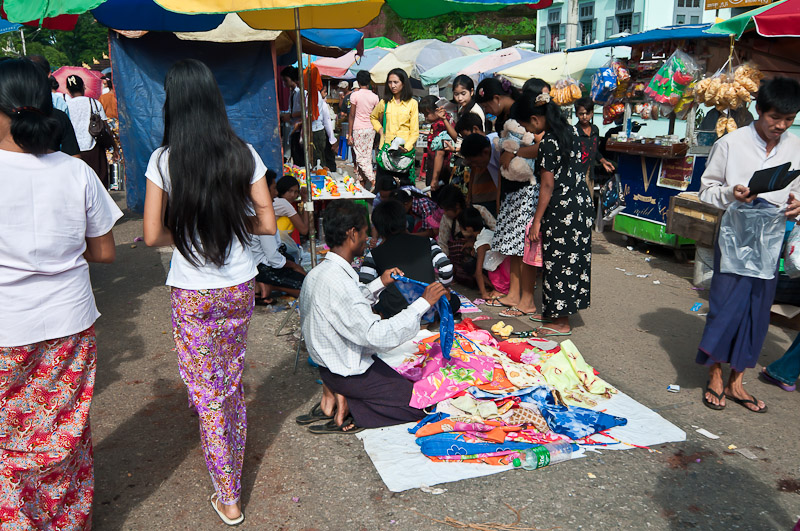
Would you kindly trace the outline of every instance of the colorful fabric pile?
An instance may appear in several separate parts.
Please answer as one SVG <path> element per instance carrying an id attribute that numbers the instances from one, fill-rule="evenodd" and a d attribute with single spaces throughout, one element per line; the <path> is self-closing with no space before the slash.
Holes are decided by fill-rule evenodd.
<path id="1" fill-rule="evenodd" d="M 396 370 L 415 384 L 410 405 L 420 408 L 435 407 L 433 412 L 411 429 L 423 454 L 434 462 L 465 462 L 508 465 L 526 449 L 561 440 L 587 445 L 593 443 L 591 436 L 627 423 L 626 419 L 592 409 L 619 391 L 599 377 L 595 370 L 587 364 L 574 344 L 569 340 L 559 344 L 542 338 L 512 339 L 498 343 L 491 334 L 478 328 L 468 318 L 456 326 L 449 359 L 443 356 L 438 334 L 419 341 L 417 353 L 407 358 Z"/>

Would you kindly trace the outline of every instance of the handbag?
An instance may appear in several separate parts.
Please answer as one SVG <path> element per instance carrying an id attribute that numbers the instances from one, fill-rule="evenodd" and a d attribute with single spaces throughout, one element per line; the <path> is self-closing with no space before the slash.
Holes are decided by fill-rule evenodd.
<path id="1" fill-rule="evenodd" d="M 399 150 L 390 150 L 391 144 L 385 141 L 378 152 L 376 157 L 378 166 L 385 170 L 394 172 L 409 173 L 415 162 L 415 151 L 400 152 Z M 389 102 L 385 102 L 383 114 L 383 130 L 385 136 L 386 130 L 386 118 Z"/>
<path id="2" fill-rule="evenodd" d="M 107 122 L 103 120 L 99 112 L 95 107 L 96 103 L 95 99 L 90 99 L 90 110 L 91 114 L 88 127 L 89 132 L 99 146 L 102 151 L 106 151 L 114 146 L 111 130 Z"/>

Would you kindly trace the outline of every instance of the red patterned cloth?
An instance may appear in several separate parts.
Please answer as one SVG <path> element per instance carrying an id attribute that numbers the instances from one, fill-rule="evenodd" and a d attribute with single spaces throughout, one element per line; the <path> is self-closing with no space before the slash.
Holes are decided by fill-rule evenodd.
<path id="1" fill-rule="evenodd" d="M 94 488 L 92 444 L 89 417 L 96 367 L 96 344 L 94 326 L 67 337 L 16 347 L 0 347 L 0 527 L 3 531 L 40 530 L 91 530 L 92 503 Z"/>

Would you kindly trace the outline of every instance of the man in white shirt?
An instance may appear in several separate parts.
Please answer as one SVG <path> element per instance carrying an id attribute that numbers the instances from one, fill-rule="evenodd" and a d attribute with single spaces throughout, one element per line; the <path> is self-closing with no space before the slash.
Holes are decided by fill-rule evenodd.
<path id="1" fill-rule="evenodd" d="M 750 203 L 755 200 L 786 208 L 786 218 L 796 218 L 800 212 L 800 180 L 795 180 L 788 188 L 752 196 L 747 185 L 754 172 L 789 162 L 793 169 L 800 169 L 800 139 L 788 132 L 800 108 L 800 82 L 787 78 L 774 78 L 761 84 L 756 103 L 758 120 L 719 139 L 713 147 L 704 173 L 701 179 L 700 200 L 725 209 L 735 201 Z M 777 284 L 777 266 L 773 279 L 755 278 L 720 272 L 720 249 L 715 245 L 714 274 L 710 295 L 710 309 L 696 358 L 697 363 L 709 367 L 709 381 L 703 394 L 703 403 L 711 409 L 720 410 L 725 407 L 727 398 L 754 412 L 765 412 L 767 408 L 763 401 L 758 400 L 743 389 L 744 370 L 755 366 L 768 331 L 771 307 Z M 731 372 L 727 384 L 723 382 L 722 363 L 730 364 Z"/>
<path id="2" fill-rule="evenodd" d="M 299 166 L 304 165 L 305 158 L 301 141 L 301 132 L 302 120 L 299 83 L 299 73 L 296 67 L 288 66 L 281 71 L 281 78 L 285 86 L 289 87 L 290 93 L 288 110 L 281 112 L 280 118 L 282 122 L 290 124 L 289 137 L 289 149 L 293 163 Z"/>
<path id="3" fill-rule="evenodd" d="M 403 274 L 396 268 L 387 271 L 368 285 L 359 284 L 357 273 L 351 265 L 354 258 L 364 253 L 367 238 L 366 209 L 348 200 L 332 201 L 325 211 L 323 221 L 326 243 L 331 249 L 325 260 L 308 274 L 300 294 L 301 328 L 312 360 L 320 366 L 320 376 L 323 383 L 323 397 L 310 413 L 296 419 L 299 424 L 310 424 L 319 420 L 329 420 L 324 424 L 309 427 L 312 433 L 351 433 L 361 429 L 385 426 L 420 420 L 425 415 L 423 411 L 409 406 L 413 385 L 376 356 L 377 352 L 390 350 L 415 337 L 419 330 L 420 318 L 447 291 L 441 283 L 429 284 L 422 297 L 390 319 L 383 319 L 372 311 L 372 306 L 383 289 L 393 282 L 391 274 Z"/>
<path id="4" fill-rule="evenodd" d="M 318 160 L 323 167 L 327 167 L 331 171 L 336 171 L 335 156 L 332 162 L 327 154 L 329 150 L 332 152 L 333 147 L 337 142 L 334 130 L 334 118 L 323 92 L 317 92 L 319 114 L 317 118 L 312 120 L 311 124 L 312 136 L 311 134 L 312 146 L 312 167 L 316 166 Z"/>

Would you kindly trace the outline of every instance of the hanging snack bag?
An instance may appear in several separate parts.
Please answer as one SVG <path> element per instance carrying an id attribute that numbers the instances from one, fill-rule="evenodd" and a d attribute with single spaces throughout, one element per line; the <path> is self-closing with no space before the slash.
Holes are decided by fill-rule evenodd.
<path id="1" fill-rule="evenodd" d="M 631 81 L 631 76 L 626 66 L 620 60 L 613 60 L 611 64 L 617 77 L 617 86 L 613 95 L 617 98 L 622 98 L 625 96 Z"/>
<path id="2" fill-rule="evenodd" d="M 625 110 L 624 104 L 620 103 L 614 103 L 603 107 L 603 124 L 606 125 L 613 123 L 618 119 L 620 119 L 624 116 Z"/>
<path id="3" fill-rule="evenodd" d="M 567 77 L 558 81 L 555 86 L 550 92 L 551 98 L 555 103 L 561 106 L 569 105 L 582 96 L 580 87 L 577 81 L 571 77 Z"/>
<path id="4" fill-rule="evenodd" d="M 592 82 L 590 94 L 592 100 L 599 104 L 604 104 L 610 101 L 617 87 L 617 75 L 610 61 L 607 65 L 599 69 L 592 77 Z"/>
<path id="5" fill-rule="evenodd" d="M 738 109 L 751 101 L 751 94 L 757 92 L 763 75 L 754 65 L 746 63 L 731 71 L 727 63 L 710 78 L 706 78 L 697 82 L 694 92 L 695 101 L 710 107 L 714 107 L 721 112 Z"/>
<path id="6" fill-rule="evenodd" d="M 673 107 L 677 105 L 690 84 L 699 75 L 700 69 L 694 60 L 687 54 L 680 50 L 676 50 L 657 72 L 645 89 L 645 94 L 658 103 Z"/>

